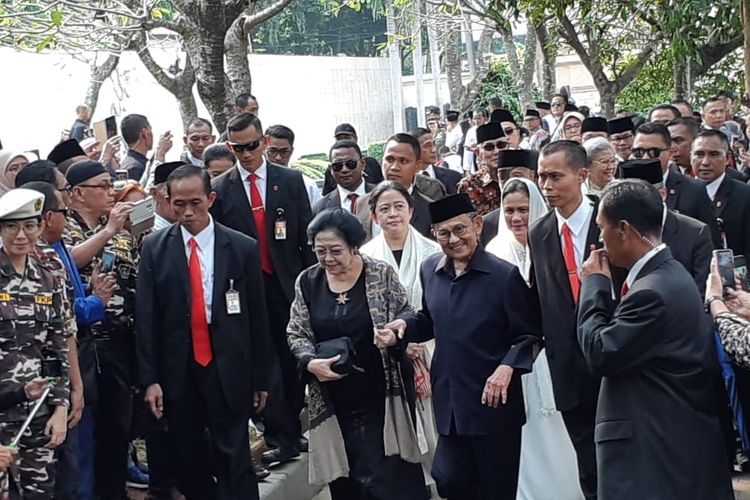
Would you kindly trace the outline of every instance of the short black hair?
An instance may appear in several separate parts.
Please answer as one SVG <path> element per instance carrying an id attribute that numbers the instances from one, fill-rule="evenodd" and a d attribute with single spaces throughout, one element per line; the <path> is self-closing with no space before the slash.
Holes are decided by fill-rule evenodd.
<path id="1" fill-rule="evenodd" d="M 590 117 L 591 111 L 589 107 L 585 105 L 581 105 L 583 106 L 578 107 L 578 112 L 586 118 Z"/>
<path id="2" fill-rule="evenodd" d="M 228 147 L 224 144 L 212 144 L 205 149 L 203 153 L 203 161 L 205 166 L 208 167 L 210 162 L 215 160 L 222 159 L 226 159 L 235 162 L 235 156 Z"/>
<path id="3" fill-rule="evenodd" d="M 694 137 L 693 141 L 697 140 L 696 139 L 705 137 L 708 138 L 712 137 L 720 139 L 726 150 L 728 151 L 730 147 L 728 138 L 724 133 L 718 130 L 712 129 L 705 129 L 701 131 Z"/>
<path id="4" fill-rule="evenodd" d="M 671 145 L 671 136 L 668 129 L 665 125 L 654 123 L 645 123 L 637 128 L 636 134 L 647 135 L 660 135 L 666 146 L 668 149 Z"/>
<path id="5" fill-rule="evenodd" d="M 684 117 L 680 116 L 680 117 L 668 123 L 666 127 L 679 126 L 685 126 L 688 130 L 691 136 L 695 137 L 699 133 L 701 129 L 700 124 L 695 118 L 691 117 Z"/>
<path id="6" fill-rule="evenodd" d="M 58 191 L 55 184 L 42 181 L 33 181 L 24 184 L 23 188 L 38 192 L 44 195 L 44 201 L 42 209 L 42 215 L 43 215 L 51 210 L 59 210 L 61 207 L 57 197 Z"/>
<path id="7" fill-rule="evenodd" d="M 407 189 L 397 182 L 393 181 L 387 181 L 387 180 L 379 183 L 371 192 L 368 202 L 371 213 L 375 213 L 378 200 L 385 193 L 389 191 L 398 191 L 406 200 L 409 208 L 413 208 L 413 202 Z"/>
<path id="8" fill-rule="evenodd" d="M 190 121 L 185 130 L 186 135 L 190 129 L 203 127 L 207 126 L 209 128 L 209 132 L 213 132 L 213 127 L 212 123 L 208 120 L 200 117 L 195 117 Z"/>
<path id="9" fill-rule="evenodd" d="M 731 90 L 725 89 L 723 90 L 722 90 L 717 93 L 717 97 L 722 98 L 726 98 L 734 102 L 735 98 L 734 94 Z"/>
<path id="10" fill-rule="evenodd" d="M 362 152 L 360 148 L 356 142 L 348 140 L 341 140 L 335 142 L 331 147 L 329 151 L 329 159 L 330 159 L 333 151 L 339 149 L 345 149 L 349 148 L 356 151 L 360 159 L 362 158 Z"/>
<path id="11" fill-rule="evenodd" d="M 253 95 L 249 93 L 240 93 L 235 99 L 235 108 L 244 108 L 248 106 L 251 100 L 256 102 L 256 104 L 258 103 L 257 98 Z"/>
<path id="12" fill-rule="evenodd" d="M 397 143 L 404 144 L 409 144 L 414 151 L 417 159 L 421 158 L 421 147 L 418 140 L 411 135 L 406 133 L 396 133 L 387 139 L 386 146 L 389 142 L 393 141 Z"/>
<path id="13" fill-rule="evenodd" d="M 295 139 L 295 135 L 293 131 L 288 127 L 284 125 L 276 124 L 278 125 L 273 125 L 267 128 L 264 135 L 279 139 L 284 139 L 288 141 L 293 146 Z"/>
<path id="14" fill-rule="evenodd" d="M 15 187 L 20 187 L 27 183 L 38 181 L 50 183 L 54 185 L 57 185 L 56 165 L 52 162 L 48 160 L 35 160 L 22 169 L 17 175 L 15 179 Z"/>
<path id="15" fill-rule="evenodd" d="M 681 112 L 677 108 L 670 104 L 662 104 L 655 106 L 650 110 L 648 119 L 649 123 L 652 119 L 653 111 L 662 110 L 670 110 L 673 114 L 673 120 L 678 118 L 681 116 Z"/>
<path id="16" fill-rule="evenodd" d="M 600 201 L 599 210 L 610 223 L 616 224 L 620 221 L 626 221 L 642 235 L 660 239 L 662 228 L 663 204 L 659 191 L 651 184 L 639 179 L 617 180 L 610 184 L 604 192 Z"/>
<path id="17" fill-rule="evenodd" d="M 418 127 L 408 132 L 411 136 L 418 140 L 419 139 L 423 136 L 426 135 L 430 134 L 431 136 L 432 132 L 428 129 L 423 127 Z"/>
<path id="18" fill-rule="evenodd" d="M 167 179 L 166 184 L 167 192 L 168 196 L 171 196 L 171 187 L 172 183 L 192 177 L 199 177 L 202 181 L 204 194 L 208 195 L 212 192 L 211 181 L 210 177 L 206 169 L 204 168 L 192 165 L 183 165 L 171 172 Z"/>
<path id="19" fill-rule="evenodd" d="M 581 168 L 585 168 L 587 164 L 587 154 L 585 148 L 577 142 L 568 140 L 560 140 L 549 143 L 542 148 L 540 156 L 549 156 L 561 152 L 565 153 L 565 161 L 567 166 L 577 171 Z"/>
<path id="20" fill-rule="evenodd" d="M 677 105 L 684 105 L 688 107 L 691 111 L 693 111 L 693 107 L 691 103 L 688 101 L 684 99 L 676 99 L 671 102 L 672 106 Z"/>
<path id="21" fill-rule="evenodd" d="M 350 248 L 357 248 L 365 242 L 366 238 L 366 233 L 361 223 L 356 217 L 346 210 L 341 208 L 334 208 L 325 210 L 318 214 L 310 223 L 307 228 L 307 234 L 309 243 L 313 246 L 315 237 L 321 232 L 326 231 L 332 231 L 343 239 Z"/>
<path id="22" fill-rule="evenodd" d="M 489 103 L 489 105 L 495 108 L 499 109 L 503 109 L 504 107 L 503 101 L 498 97 L 494 97 L 490 98 Z"/>
<path id="23" fill-rule="evenodd" d="M 568 99 L 567 95 L 560 93 L 556 93 L 552 95 L 550 99 L 550 103 L 555 97 L 561 97 L 567 105 L 569 103 L 569 99 Z"/>
<path id="24" fill-rule="evenodd" d="M 232 132 L 239 132 L 246 129 L 251 126 L 255 128 L 258 133 L 263 134 L 263 128 L 261 122 L 257 116 L 248 112 L 244 112 L 232 117 L 227 124 L 227 136 Z"/>
<path id="25" fill-rule="evenodd" d="M 713 96 L 715 97 L 710 97 L 704 101 L 702 108 L 702 109 L 705 108 L 706 105 L 717 102 L 721 102 L 721 98 L 718 96 Z"/>
<path id="26" fill-rule="evenodd" d="M 478 114 L 482 115 L 483 116 L 486 118 L 490 115 L 489 114 L 484 108 L 479 108 L 472 111 L 472 118 Z"/>
<path id="27" fill-rule="evenodd" d="M 518 179 L 513 178 L 506 181 L 503 187 L 501 199 L 505 200 L 504 199 L 507 195 L 515 193 L 522 193 L 526 195 L 530 200 L 530 195 L 529 190 L 526 184 Z"/>
<path id="28" fill-rule="evenodd" d="M 137 141 L 140 135 L 141 131 L 150 126 L 148 120 L 144 115 L 136 114 L 130 114 L 123 118 L 120 125 L 121 135 L 128 146 L 134 145 Z"/>

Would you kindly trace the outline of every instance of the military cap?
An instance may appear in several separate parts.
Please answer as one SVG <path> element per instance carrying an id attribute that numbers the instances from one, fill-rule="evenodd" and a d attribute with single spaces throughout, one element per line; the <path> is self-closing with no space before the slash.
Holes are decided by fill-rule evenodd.
<path id="1" fill-rule="evenodd" d="M 616 134 L 625 132 L 629 131 L 633 133 L 634 129 L 633 123 L 630 117 L 624 117 L 620 118 L 612 119 L 608 121 L 608 129 L 610 134 Z"/>
<path id="2" fill-rule="evenodd" d="M 489 140 L 493 140 L 505 137 L 504 131 L 498 122 L 490 122 L 480 126 L 476 130 L 477 144 L 481 144 Z"/>
<path id="3" fill-rule="evenodd" d="M 73 163 L 66 173 L 66 179 L 71 186 L 76 186 L 94 177 L 104 173 L 109 173 L 102 164 L 94 160 L 84 160 Z"/>
<path id="4" fill-rule="evenodd" d="M 498 168 L 524 167 L 537 172 L 538 153 L 534 151 L 526 150 L 500 150 L 498 154 Z"/>
<path id="5" fill-rule="evenodd" d="M 507 110 L 503 109 L 497 109 L 491 112 L 490 118 L 490 122 L 495 122 L 499 123 L 504 122 L 511 122 L 515 123 L 515 119 L 511 113 Z"/>
<path id="6" fill-rule="evenodd" d="M 537 109 L 546 110 L 550 110 L 551 108 L 551 106 L 549 102 L 541 101 L 539 102 L 535 102 L 535 105 Z"/>
<path id="7" fill-rule="evenodd" d="M 58 165 L 65 161 L 78 156 L 87 156 L 76 139 L 69 139 L 56 145 L 48 155 L 47 159 Z"/>
<path id="8" fill-rule="evenodd" d="M 454 122 L 459 120 L 460 113 L 457 111 L 452 110 L 448 110 L 446 113 L 446 120 L 450 122 Z"/>
<path id="9" fill-rule="evenodd" d="M 0 221 L 13 221 L 40 218 L 45 198 L 43 194 L 33 190 L 21 188 L 16 188 L 9 191 L 0 198 Z"/>
<path id="10" fill-rule="evenodd" d="M 529 117 L 541 118 L 540 114 L 537 110 L 533 109 L 526 109 L 524 114 L 524 118 Z"/>
<path id="11" fill-rule="evenodd" d="M 620 171 L 622 179 L 641 179 L 659 188 L 663 186 L 664 179 L 660 160 L 658 159 L 640 159 L 628 160 L 620 164 Z"/>
<path id="12" fill-rule="evenodd" d="M 584 119 L 582 123 L 581 129 L 581 133 L 590 132 L 602 132 L 609 133 L 608 123 L 606 119 L 602 117 L 589 117 Z"/>
<path id="13" fill-rule="evenodd" d="M 459 215 L 475 212 L 475 209 L 469 197 L 466 193 L 459 193 L 461 194 L 451 195 L 429 204 L 429 211 L 432 224 L 436 224 L 450 219 Z"/>
<path id="14" fill-rule="evenodd" d="M 154 171 L 154 185 L 158 185 L 166 182 L 169 176 L 173 171 L 182 166 L 186 165 L 186 163 L 181 161 L 175 161 L 173 162 L 163 163 L 157 166 Z"/>
<path id="15" fill-rule="evenodd" d="M 343 123 L 338 125 L 335 129 L 334 133 L 334 137 L 340 134 L 349 134 L 357 137 L 356 130 L 351 124 L 347 123 Z"/>

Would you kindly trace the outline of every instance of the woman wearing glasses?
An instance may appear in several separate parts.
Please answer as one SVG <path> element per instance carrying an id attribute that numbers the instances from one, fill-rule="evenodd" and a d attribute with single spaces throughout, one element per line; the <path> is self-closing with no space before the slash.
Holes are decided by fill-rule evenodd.
<path id="1" fill-rule="evenodd" d="M 565 113 L 552 135 L 551 142 L 554 142 L 560 140 L 571 140 L 580 143 L 582 142 L 582 134 L 581 130 L 582 124 L 585 118 L 582 114 L 573 111 Z"/>
<path id="2" fill-rule="evenodd" d="M 29 256 L 39 236 L 42 210 L 45 198 L 40 192 L 24 189 L 14 189 L 0 197 L 0 234 L 2 241 L 0 252 L 0 333 L 0 391 L 26 384 L 42 375 L 42 365 L 46 362 L 61 368 L 60 375 L 47 398 L 22 435 L 18 435 L 31 410 L 28 405 L 19 403 L 0 413 L 0 443 L 11 444 L 19 436 L 16 484 L 22 491 L 22 497 L 30 499 L 47 499 L 53 497 L 55 470 L 54 448 L 63 443 L 66 437 L 68 412 L 67 403 L 69 397 L 68 378 L 69 373 L 62 306 L 63 285 L 51 272 Z M 9 494 L 8 475 L 0 476 L 3 499 Z"/>
<path id="3" fill-rule="evenodd" d="M 319 263 L 302 272 L 297 279 L 287 332 L 287 340 L 301 372 L 306 375 L 309 393 L 310 444 L 309 477 L 313 484 L 329 483 L 332 500 L 376 499 L 381 500 L 422 500 L 428 497 L 419 462 L 421 455 L 413 422 L 414 388 L 410 365 L 405 359 L 402 348 L 378 348 L 374 343 L 374 328 L 381 328 L 399 314 L 411 310 L 407 294 L 391 265 L 360 254 L 357 249 L 364 242 L 365 232 L 358 219 L 343 208 L 324 210 L 308 226 L 307 232 Z"/>
<path id="4" fill-rule="evenodd" d="M 618 164 L 615 149 L 607 139 L 599 137 L 586 141 L 583 146 L 587 153 L 587 162 L 588 176 L 584 184 L 588 194 L 590 194 L 600 197 L 606 186 L 614 179 L 617 169 Z"/>
<path id="5" fill-rule="evenodd" d="M 574 500 L 582 498 L 579 486 L 574 450 L 568 436 L 561 416 L 556 407 L 546 353 L 540 351 L 533 364 L 533 370 L 521 377 L 527 421 L 523 428 L 517 500 L 530 500 L 552 498 Z M 503 187 L 498 234 L 487 246 L 487 251 L 508 262 L 517 266 L 524 280 L 529 284 L 531 261 L 528 244 L 528 227 L 548 212 L 548 208 L 536 184 L 526 178 L 514 178 L 506 182 Z M 545 481 L 539 481 L 539 470 L 545 470 Z"/>
<path id="6" fill-rule="evenodd" d="M 15 187 L 15 178 L 21 170 L 27 166 L 32 161 L 36 160 L 36 156 L 31 153 L 27 153 L 5 150 L 0 152 L 0 195 L 4 194 Z"/>

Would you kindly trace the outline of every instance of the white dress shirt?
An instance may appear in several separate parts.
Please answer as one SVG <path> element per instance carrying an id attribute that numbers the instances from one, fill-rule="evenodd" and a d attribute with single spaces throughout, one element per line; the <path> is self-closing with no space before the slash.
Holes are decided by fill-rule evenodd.
<path id="1" fill-rule="evenodd" d="M 205 166 L 203 160 L 196 157 L 188 150 L 187 153 L 187 158 L 192 165 L 201 167 Z"/>
<path id="2" fill-rule="evenodd" d="M 641 257 L 631 268 L 628 273 L 625 283 L 628 289 L 632 288 L 634 282 L 638 275 L 646 264 L 657 254 L 661 251 L 666 248 L 666 244 L 662 243 L 652 249 Z"/>
<path id="3" fill-rule="evenodd" d="M 427 172 L 431 178 L 436 178 L 435 169 L 434 171 L 434 166 L 430 164 L 426 166 L 423 170 L 423 172 Z M 424 175 L 421 171 L 418 175 Z"/>
<path id="4" fill-rule="evenodd" d="M 184 244 L 188 267 L 191 255 L 190 239 L 194 238 L 197 243 L 196 251 L 200 262 L 207 322 L 211 325 L 211 311 L 213 300 L 214 262 L 214 246 L 215 240 L 214 223 L 211 217 L 209 225 L 196 235 L 191 235 L 182 225 L 180 228 Z"/>
<path id="5" fill-rule="evenodd" d="M 153 228 L 155 232 L 169 227 L 173 224 L 161 216 L 157 213 L 155 213 L 154 224 Z"/>
<path id="6" fill-rule="evenodd" d="M 311 206 L 313 206 L 322 198 L 322 194 L 315 181 L 306 175 L 302 174 L 303 181 L 305 185 L 309 201 Z"/>
<path id="7" fill-rule="evenodd" d="M 584 197 L 581 203 L 574 213 L 566 220 L 555 209 L 555 215 L 557 219 L 558 230 L 561 246 L 564 252 L 565 244 L 562 233 L 563 224 L 567 224 L 571 231 L 576 262 L 577 272 L 580 278 L 583 260 L 586 249 L 586 242 L 591 219 L 593 215 L 593 204 L 588 198 Z"/>
<path id="8" fill-rule="evenodd" d="M 366 194 L 365 187 L 365 182 L 363 178 L 358 187 L 354 191 L 350 191 L 344 188 L 340 185 L 337 185 L 337 189 L 339 194 L 340 200 L 340 207 L 350 212 L 351 212 L 351 201 L 347 199 L 350 194 L 357 194 L 357 202 Z"/>
<path id="9" fill-rule="evenodd" d="M 267 163 L 265 157 L 263 157 L 262 164 L 254 173 L 257 177 L 256 182 L 257 187 L 261 196 L 262 202 L 265 208 L 267 177 Z M 238 163 L 236 167 L 240 173 L 248 200 L 251 204 L 250 177 L 251 173 L 244 168 Z"/>
<path id="10" fill-rule="evenodd" d="M 706 185 L 706 190 L 708 195 L 713 203 L 715 196 L 723 181 L 727 173 L 723 173 L 721 176 L 712 181 Z"/>
<path id="11" fill-rule="evenodd" d="M 477 145 L 477 139 L 476 134 L 477 126 L 472 126 L 467 132 L 465 137 L 464 144 L 463 167 L 465 171 L 473 173 L 475 171 L 474 162 L 474 158 L 475 154 L 468 149 Z"/>

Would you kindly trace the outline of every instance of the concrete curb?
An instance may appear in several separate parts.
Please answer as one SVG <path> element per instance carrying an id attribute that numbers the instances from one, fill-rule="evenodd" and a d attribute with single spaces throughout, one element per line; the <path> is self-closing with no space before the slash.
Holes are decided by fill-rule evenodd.
<path id="1" fill-rule="evenodd" d="M 259 484 L 260 496 L 262 500 L 309 500 L 316 496 L 323 488 L 319 486 L 313 486 L 308 483 L 308 461 L 309 455 L 306 453 L 302 453 L 299 458 L 291 462 L 270 469 L 271 475 L 264 481 Z"/>

